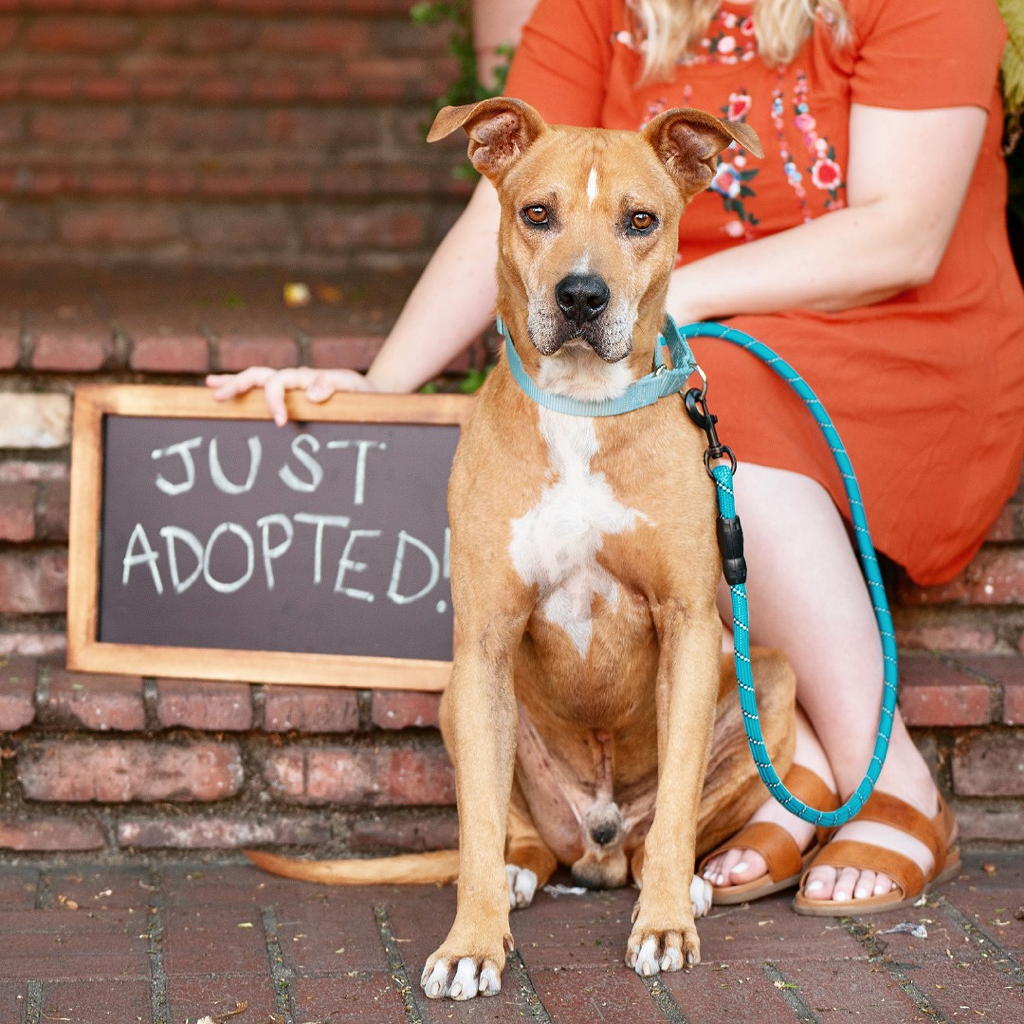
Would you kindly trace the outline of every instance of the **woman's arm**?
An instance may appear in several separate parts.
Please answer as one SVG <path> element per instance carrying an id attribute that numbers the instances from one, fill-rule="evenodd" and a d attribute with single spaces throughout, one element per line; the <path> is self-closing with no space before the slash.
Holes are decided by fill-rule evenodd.
<path id="1" fill-rule="evenodd" d="M 359 391 L 411 392 L 441 372 L 450 360 L 480 335 L 493 313 L 496 295 L 497 233 L 500 211 L 495 191 L 487 180 L 481 180 L 468 204 L 433 255 L 381 349 L 365 376 L 355 371 L 298 367 L 274 371 L 266 367 L 252 367 L 238 374 L 212 375 L 206 379 L 218 399 L 229 399 L 257 387 L 263 388 L 269 409 L 278 424 L 286 422 L 285 391 L 295 388 L 304 389 L 309 399 L 322 402 L 339 390 Z"/>
<path id="2" fill-rule="evenodd" d="M 899 110 L 853 104 L 851 111 L 846 207 L 774 235 L 722 251 L 675 270 L 670 286 L 668 309 L 679 320 L 701 320 L 802 308 L 829 312 L 877 302 L 930 280 L 941 261 L 970 181 L 986 123 L 986 111 L 968 106 L 921 110 Z"/>

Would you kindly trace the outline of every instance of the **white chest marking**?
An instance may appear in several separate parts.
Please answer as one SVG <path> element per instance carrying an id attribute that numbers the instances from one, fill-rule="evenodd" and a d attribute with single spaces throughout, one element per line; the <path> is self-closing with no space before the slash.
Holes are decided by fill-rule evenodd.
<path id="1" fill-rule="evenodd" d="M 592 167 L 589 173 L 587 183 L 587 193 L 589 205 L 593 206 L 598 194 L 598 183 L 596 167 Z"/>
<path id="2" fill-rule="evenodd" d="M 596 561 L 605 536 L 624 533 L 648 518 L 643 513 L 619 503 L 603 473 L 591 470 L 591 462 L 598 450 L 594 419 L 563 414 L 538 407 L 540 431 L 548 446 L 553 477 L 536 502 L 522 517 L 513 521 L 509 557 L 524 583 L 539 585 L 541 612 L 547 620 L 563 629 L 583 659 L 587 656 L 592 638 L 592 604 L 598 595 L 614 609 L 620 596 L 617 580 Z M 620 394 L 629 378 L 615 384 Z M 541 379 L 542 386 L 551 384 Z"/>

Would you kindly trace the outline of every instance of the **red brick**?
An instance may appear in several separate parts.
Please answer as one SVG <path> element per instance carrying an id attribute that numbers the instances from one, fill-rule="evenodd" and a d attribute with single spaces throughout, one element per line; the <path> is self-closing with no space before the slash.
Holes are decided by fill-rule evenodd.
<path id="1" fill-rule="evenodd" d="M 80 725 L 98 731 L 134 731 L 145 727 L 145 713 L 141 678 L 110 676 L 93 676 L 54 669 L 49 672 L 45 719 L 49 722 L 62 725 Z"/>
<path id="2" fill-rule="evenodd" d="M 331 147 L 343 152 L 362 146 L 379 146 L 386 127 L 377 113 L 361 111 L 285 108 L 268 111 L 266 118 L 265 137 L 274 142 L 294 147 L 299 153 L 310 147 Z"/>
<path id="3" fill-rule="evenodd" d="M 140 123 L 140 138 L 184 149 L 193 149 L 198 146 L 212 146 L 222 153 L 245 146 L 260 146 L 263 142 L 265 116 L 261 111 L 228 107 L 212 109 L 163 106 L 146 112 Z M 140 91 L 145 90 L 145 84 L 140 82 Z"/>
<path id="4" fill-rule="evenodd" d="M 169 727 L 179 726 L 209 731 L 245 731 L 252 727 L 252 708 L 249 685 L 245 683 L 216 683 L 187 680 L 157 680 L 157 716 L 160 724 Z"/>
<path id="5" fill-rule="evenodd" d="M 907 724 L 913 726 L 966 726 L 986 724 L 992 720 L 993 696 L 992 687 L 937 658 L 925 656 L 904 655 L 900 660 L 900 707 Z"/>
<path id="6" fill-rule="evenodd" d="M 382 336 L 363 335 L 340 337 L 313 337 L 310 341 L 311 364 L 315 367 L 336 368 L 367 369 L 377 354 L 384 340 Z"/>
<path id="7" fill-rule="evenodd" d="M 265 691 L 265 729 L 269 732 L 299 731 L 304 732 L 349 732 L 359 727 L 359 712 L 357 696 L 354 690 L 319 687 L 287 686 L 268 686 Z"/>
<path id="8" fill-rule="evenodd" d="M 134 18 L 86 17 L 42 17 L 34 20 L 26 29 L 25 42 L 29 49 L 41 51 L 92 52 L 109 52 L 128 48 L 136 38 L 137 23 Z"/>
<path id="9" fill-rule="evenodd" d="M 323 748 L 284 750 L 270 754 L 266 761 L 265 776 L 275 794 L 282 798 L 305 804 L 408 805 L 451 804 L 454 800 L 454 775 L 443 747 L 439 745 L 423 749 Z"/>
<path id="10" fill-rule="evenodd" d="M 200 246 L 223 253 L 256 249 L 273 250 L 292 232 L 292 217 L 282 204 L 261 204 L 256 208 L 240 208 L 220 203 L 203 208 L 190 218 L 189 227 L 190 234 Z M 204 191 L 208 187 L 210 175 L 206 175 L 203 182 Z M 238 176 L 228 175 L 234 179 L 237 186 Z M 246 192 L 251 193 L 255 188 L 247 187 Z"/>
<path id="11" fill-rule="evenodd" d="M 353 821 L 349 835 L 348 846 L 353 852 L 378 854 L 393 849 L 412 852 L 443 849 L 452 849 L 458 847 L 458 821 L 454 809 L 424 815 L 419 813 L 412 821 L 404 817 L 397 820 L 395 815 L 363 812 Z"/>
<path id="12" fill-rule="evenodd" d="M 995 797 L 1004 796 L 1024 796 L 1024 730 L 999 730 L 985 732 L 975 731 L 957 738 L 953 749 L 952 766 L 954 789 L 958 795 Z"/>
<path id="13" fill-rule="evenodd" d="M 129 195 L 137 190 L 137 175 L 134 170 L 125 168 L 105 168 L 89 171 L 85 185 L 85 189 L 94 195 Z"/>
<path id="14" fill-rule="evenodd" d="M 292 339 L 281 337 L 262 337 L 251 335 L 226 335 L 220 337 L 217 345 L 218 357 L 217 362 L 220 369 L 226 372 L 238 371 L 253 365 L 261 365 L 279 368 L 297 365 L 298 358 L 298 344 Z"/>
<path id="15" fill-rule="evenodd" d="M 68 536 L 69 500 L 69 480 L 47 480 L 40 483 L 36 531 L 39 539 L 50 541 L 66 541 Z"/>
<path id="16" fill-rule="evenodd" d="M 23 84 L 24 91 L 27 96 L 36 99 L 61 101 L 76 99 L 78 95 L 78 84 L 76 78 L 69 74 L 36 74 L 27 79 Z M 54 123 L 54 119 L 47 118 L 42 122 L 48 126 Z"/>
<path id="17" fill-rule="evenodd" d="M 16 552 L 0 552 L 0 613 L 38 614 L 64 611 L 66 606 L 67 558 L 64 551 Z"/>
<path id="18" fill-rule="evenodd" d="M 206 339 L 200 335 L 184 336 L 178 332 L 169 337 L 154 333 L 142 335 L 135 334 L 130 353 L 129 364 L 131 369 L 138 372 L 173 373 L 178 374 L 206 372 L 209 368 L 209 345 Z"/>
<path id="19" fill-rule="evenodd" d="M 302 93 L 302 83 L 296 77 L 281 77 L 261 76 L 252 80 L 249 86 L 248 95 L 251 100 L 257 102 L 286 102 L 296 100 Z"/>
<path id="20" fill-rule="evenodd" d="M 117 142 L 127 139 L 133 130 L 133 116 L 128 108 L 69 108 L 39 109 L 30 120 L 30 133 L 32 138 L 41 142 L 65 145 L 75 143 L 86 143 L 92 145 L 99 143 Z"/>
<path id="21" fill-rule="evenodd" d="M 374 691 L 372 695 L 372 720 L 374 725 L 387 729 L 400 729 L 408 727 L 437 727 L 440 696 L 435 694 L 408 692 Z"/>
<path id="22" fill-rule="evenodd" d="M 352 21 L 339 19 L 329 20 L 320 19 L 291 20 L 264 23 L 261 27 L 255 43 L 259 50 L 297 55 L 319 53 L 334 56 L 366 52 L 369 42 L 369 33 L 367 25 Z"/>
<path id="23" fill-rule="evenodd" d="M 358 246 L 370 246 L 376 249 L 398 249 L 419 246 L 425 243 L 424 212 L 380 203 L 355 210 L 348 210 L 341 208 L 324 208 L 313 212 L 305 221 L 304 232 L 307 243 L 314 249 L 328 251 L 349 251 Z"/>
<path id="24" fill-rule="evenodd" d="M 54 818 L 25 821 L 0 821 L 0 847 L 21 851 L 77 851 L 101 849 L 106 845 L 102 827 L 97 822 L 87 821 L 81 822 Z"/>
<path id="25" fill-rule="evenodd" d="M 115 75 L 88 78 L 80 84 L 80 91 L 83 99 L 101 101 L 120 101 L 129 99 L 133 92 L 133 85 L 131 81 L 121 76 Z"/>
<path id="26" fill-rule="evenodd" d="M 244 82 L 237 78 L 223 75 L 216 75 L 203 79 L 195 84 L 192 90 L 192 99 L 220 103 L 239 101 L 246 95 L 246 87 Z"/>
<path id="27" fill-rule="evenodd" d="M 22 657 L 0 658 L 0 732 L 13 732 L 31 724 L 35 716 L 36 664 L 34 660 Z"/>
<path id="28" fill-rule="evenodd" d="M 896 626 L 897 642 L 901 648 L 920 650 L 965 651 L 976 652 L 992 651 L 996 646 L 997 638 L 994 629 L 982 623 L 964 622 L 941 622 L 919 621 L 906 609 L 896 608 Z"/>
<path id="29" fill-rule="evenodd" d="M 995 808 L 975 806 L 961 802 L 953 807 L 960 831 L 961 838 L 966 841 L 972 840 L 980 843 L 1007 842 L 1019 843 L 1024 842 L 1024 808 L 1019 803 L 1014 806 L 1004 806 Z"/>
<path id="30" fill-rule="evenodd" d="M 0 541 L 17 542 L 27 542 L 35 537 L 35 506 L 37 487 L 30 483 L 0 483 Z"/>
<path id="31" fill-rule="evenodd" d="M 244 19 L 225 17 L 208 17 L 188 21 L 183 24 L 184 30 L 181 34 L 181 43 L 186 50 L 194 52 L 225 52 L 232 53 L 250 47 L 256 28 L 252 19 Z"/>
<path id="32" fill-rule="evenodd" d="M 1000 514 L 990 528 L 985 540 L 991 542 L 1009 542 L 1024 539 L 1020 524 L 1024 518 L 1024 507 L 1018 502 L 1011 502 L 1002 509 Z"/>
<path id="33" fill-rule="evenodd" d="M 33 204 L 12 203 L 6 206 L 3 218 L 0 222 L 0 242 L 27 245 L 46 243 L 51 239 L 53 232 L 52 211 Z M 18 361 L 20 344 L 12 332 L 3 346 L 12 364 Z"/>
<path id="34" fill-rule="evenodd" d="M 197 171 L 190 167 L 165 167 L 163 168 L 150 168 L 143 172 L 141 181 L 143 192 L 152 195 L 184 195 L 195 191 L 199 176 Z"/>
<path id="35" fill-rule="evenodd" d="M 103 325 L 98 325 L 90 329 L 70 328 L 56 332 L 47 331 L 34 336 L 31 361 L 34 369 L 55 372 L 94 372 L 103 367 L 111 351 L 112 341 L 110 328 Z"/>
<path id="36" fill-rule="evenodd" d="M 1024 682 L 1006 686 L 1004 693 L 1004 707 L 1003 722 L 1008 725 L 1024 725 Z"/>
<path id="37" fill-rule="evenodd" d="M 20 333 L 14 330 L 2 329 L 0 333 L 0 370 L 14 369 L 17 365 L 20 358 Z"/>
<path id="38" fill-rule="evenodd" d="M 143 245 L 166 241 L 179 237 L 180 227 L 177 211 L 169 207 L 138 204 L 93 202 L 87 205 L 75 205 L 61 211 L 58 217 L 60 234 L 64 241 L 73 245 L 95 245 L 110 244 Z"/>
<path id="39" fill-rule="evenodd" d="M 1024 603 L 1024 548 L 1008 547 L 983 548 L 964 572 L 948 583 L 934 587 L 924 588 L 907 585 L 901 590 L 900 597 L 905 603 L 928 604 L 955 603 L 981 605 L 997 605 Z"/>
<path id="40" fill-rule="evenodd" d="M 166 818 L 154 817 L 120 821 L 117 828 L 117 841 L 120 846 L 149 849 L 158 848 L 189 849 L 237 849 L 259 844 L 294 845 L 321 845 L 331 838 L 330 826 L 317 819 L 261 818 L 255 821 L 249 817 L 237 819 L 220 816 L 179 818 Z"/>
<path id="41" fill-rule="evenodd" d="M 243 770 L 238 748 L 228 743 L 199 743 L 180 745 L 133 740 L 85 741 L 66 740 L 36 743 L 24 749 L 17 758 L 17 776 L 28 800 L 81 802 L 178 801 L 214 801 L 234 795 L 240 790 L 243 780 Z"/>

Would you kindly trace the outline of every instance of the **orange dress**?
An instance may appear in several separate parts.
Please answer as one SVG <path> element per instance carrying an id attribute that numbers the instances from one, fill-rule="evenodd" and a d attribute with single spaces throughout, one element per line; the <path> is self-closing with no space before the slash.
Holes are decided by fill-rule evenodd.
<path id="1" fill-rule="evenodd" d="M 1001 113 L 996 70 L 1006 35 L 993 0 L 847 0 L 855 37 L 851 48 L 837 52 L 822 18 L 792 63 L 773 69 L 757 58 L 751 6 L 724 2 L 692 62 L 680 65 L 674 80 L 636 88 L 640 59 L 627 0 L 541 0 L 526 27 L 505 91 L 534 105 L 550 123 L 638 129 L 660 111 L 675 106 L 697 107 L 751 124 L 764 144 L 765 159 L 748 158 L 734 146 L 722 153 L 713 186 L 694 200 L 681 222 L 680 258 L 685 262 L 785 229 L 844 205 L 850 103 L 908 110 L 973 104 L 989 111 L 988 130 L 959 220 L 934 280 L 880 303 L 832 313 L 795 309 L 771 315 L 738 315 L 726 321 L 763 341 L 795 366 L 821 398 L 847 446 L 859 477 L 875 544 L 922 585 L 945 581 L 967 565 L 1017 483 L 1024 447 L 1024 298 L 1007 244 L 1004 214 L 1006 179 L 1000 148 Z M 693 347 L 711 382 L 710 403 L 720 419 L 721 435 L 742 460 L 791 470 L 821 481 L 844 511 L 845 498 L 828 450 L 799 398 L 753 357 L 724 341 L 699 339 Z"/>

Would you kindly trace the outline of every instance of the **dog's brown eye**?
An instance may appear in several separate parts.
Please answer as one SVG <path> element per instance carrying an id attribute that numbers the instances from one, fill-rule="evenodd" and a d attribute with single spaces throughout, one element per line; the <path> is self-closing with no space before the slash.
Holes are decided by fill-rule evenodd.
<path id="1" fill-rule="evenodd" d="M 632 214 L 630 218 L 630 226 L 633 230 L 641 232 L 647 232 L 655 225 L 656 219 L 654 215 L 645 211 L 637 211 Z"/>
<path id="2" fill-rule="evenodd" d="M 533 205 L 525 208 L 522 212 L 524 219 L 529 223 L 536 226 L 546 226 L 549 221 L 549 216 L 547 208 L 542 205 Z"/>

